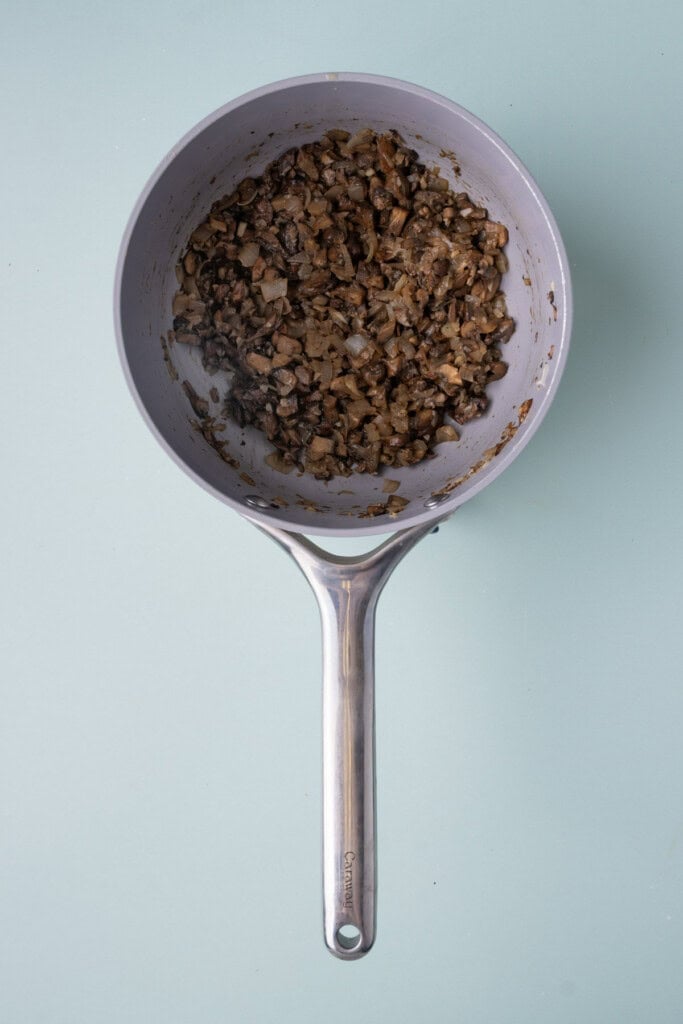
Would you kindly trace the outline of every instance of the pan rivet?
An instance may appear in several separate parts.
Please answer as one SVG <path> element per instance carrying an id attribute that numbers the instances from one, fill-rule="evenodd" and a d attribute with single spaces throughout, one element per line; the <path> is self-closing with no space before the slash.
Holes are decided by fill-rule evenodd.
<path id="1" fill-rule="evenodd" d="M 255 495 L 247 495 L 244 500 L 247 505 L 253 508 L 263 509 L 267 509 L 271 507 L 271 503 L 266 499 L 261 496 Z"/>
<path id="2" fill-rule="evenodd" d="M 424 507 L 429 509 L 433 509 L 437 507 L 446 500 L 448 499 L 449 495 L 447 494 L 443 494 L 439 495 L 434 495 L 427 499 L 424 503 Z"/>

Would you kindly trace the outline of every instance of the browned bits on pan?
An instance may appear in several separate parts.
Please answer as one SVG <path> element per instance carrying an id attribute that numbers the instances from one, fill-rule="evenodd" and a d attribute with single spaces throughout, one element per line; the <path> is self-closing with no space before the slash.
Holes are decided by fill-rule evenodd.
<path id="1" fill-rule="evenodd" d="M 527 417 L 533 403 L 533 399 L 529 398 L 522 403 L 519 408 L 518 419 L 518 423 L 521 425 Z"/>
<path id="2" fill-rule="evenodd" d="M 515 331 L 500 286 L 508 263 L 503 250 L 509 234 L 465 193 L 453 193 L 447 180 L 423 165 L 395 130 L 379 136 L 367 127 L 354 133 L 333 129 L 318 141 L 284 153 L 257 179 L 244 179 L 233 193 L 215 202 L 206 220 L 195 229 L 176 271 L 180 287 L 173 300 L 175 340 L 201 347 L 203 363 L 210 374 L 224 369 L 234 373 L 225 409 L 240 425 L 253 424 L 263 431 L 276 449 L 266 461 L 281 473 L 300 468 L 322 479 L 415 464 L 434 453 L 435 446 L 460 439 L 455 427 L 483 414 L 487 407 L 486 386 L 507 372 L 499 347 Z M 394 494 L 366 515 L 398 514 L 404 500 Z M 185 381 L 184 386 L 196 415 L 206 417 L 209 409 Z"/>
<path id="3" fill-rule="evenodd" d="M 361 518 L 373 518 L 387 514 L 393 518 L 406 508 L 410 501 L 396 494 L 392 494 L 385 503 L 379 503 L 368 505 L 367 509 L 358 516 Z"/>
<path id="4" fill-rule="evenodd" d="M 207 418 L 209 413 L 209 404 L 207 400 L 199 396 L 190 382 L 185 379 L 182 383 L 183 390 L 187 396 L 191 406 L 196 415 L 201 419 Z"/>
<path id="5" fill-rule="evenodd" d="M 168 340 L 163 335 L 160 337 L 164 363 L 172 381 L 177 381 L 179 376 L 174 364 L 171 358 L 169 344 L 173 339 L 173 332 L 169 331 L 168 334 Z"/>

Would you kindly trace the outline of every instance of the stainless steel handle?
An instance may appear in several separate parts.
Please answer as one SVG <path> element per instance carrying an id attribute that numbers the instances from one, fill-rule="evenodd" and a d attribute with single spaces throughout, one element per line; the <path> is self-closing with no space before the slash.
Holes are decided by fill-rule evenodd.
<path id="1" fill-rule="evenodd" d="M 342 557 L 325 551 L 304 537 L 252 520 L 294 558 L 316 595 L 321 615 L 323 640 L 323 907 L 325 943 L 332 954 L 347 961 L 364 956 L 374 944 L 376 921 L 376 844 L 374 722 L 374 625 L 377 600 L 393 569 L 408 551 L 445 517 L 399 532 L 368 554 L 357 557 Z"/>
<path id="2" fill-rule="evenodd" d="M 370 581 L 347 570 L 317 592 L 321 613 L 323 641 L 323 893 L 325 942 L 332 953 L 348 959 L 360 957 L 369 951 L 375 938 L 376 864 L 374 674 L 374 622 L 378 588 Z"/>

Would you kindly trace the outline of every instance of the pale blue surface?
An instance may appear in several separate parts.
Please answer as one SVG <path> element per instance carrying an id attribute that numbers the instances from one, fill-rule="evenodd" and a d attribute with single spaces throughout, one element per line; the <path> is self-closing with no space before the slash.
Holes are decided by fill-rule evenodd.
<path id="1" fill-rule="evenodd" d="M 681 9 L 676 3 L 571 3 L 275 3 L 126 3 L 6 4 L 0 52 L 3 347 L 2 667 L 0 739 L 0 1015 L 1 1024 L 220 1024 L 227 1022 L 549 1024 L 679 1024 L 683 1017 L 683 690 L 681 686 L 681 210 Z M 158 448 L 129 399 L 115 353 L 109 300 L 118 241 L 138 191 L 164 152 L 203 115 L 240 92 L 288 75 L 342 68 L 399 76 L 443 92 L 482 117 L 513 146 L 539 181 L 561 226 L 573 266 L 576 306 L 573 352 L 557 402 L 532 444 L 506 473 L 399 567 L 379 611 L 378 696 L 380 890 L 378 946 L 358 964 L 335 962 L 322 945 L 319 884 L 319 651 L 316 609 L 301 577 L 269 541 L 193 485 Z"/>

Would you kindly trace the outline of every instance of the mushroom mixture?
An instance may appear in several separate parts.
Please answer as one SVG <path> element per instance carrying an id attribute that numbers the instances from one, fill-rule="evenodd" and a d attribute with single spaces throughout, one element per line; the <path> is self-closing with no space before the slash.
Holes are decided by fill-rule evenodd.
<path id="1" fill-rule="evenodd" d="M 194 231 L 177 270 L 180 287 L 173 300 L 175 341 L 200 347 L 207 372 L 234 371 L 225 411 L 242 425 L 253 424 L 263 431 L 276 450 L 265 461 L 284 473 L 298 467 L 322 479 L 415 464 L 432 454 L 436 445 L 460 438 L 454 424 L 464 424 L 486 411 L 486 386 L 507 373 L 499 347 L 515 330 L 499 285 L 508 263 L 503 251 L 509 233 L 464 193 L 454 193 L 437 169 L 427 169 L 395 130 L 381 135 L 367 128 L 353 134 L 331 129 L 319 141 L 289 150 L 269 165 L 260 178 L 243 180 L 233 193 L 215 202 L 207 218 Z"/>

